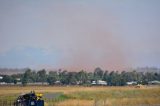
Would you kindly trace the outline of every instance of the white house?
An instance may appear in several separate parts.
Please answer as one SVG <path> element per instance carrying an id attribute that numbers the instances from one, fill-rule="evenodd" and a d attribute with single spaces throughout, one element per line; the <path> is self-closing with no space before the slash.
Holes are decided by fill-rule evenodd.
<path id="1" fill-rule="evenodd" d="M 92 85 L 96 85 L 96 81 L 92 81 L 91 85 L 92 83 Z"/>
<path id="2" fill-rule="evenodd" d="M 20 78 L 16 78 L 17 82 L 18 81 L 22 80 Z"/>
<path id="3" fill-rule="evenodd" d="M 153 81 L 149 81 L 148 84 L 153 85 L 160 85 L 160 81 L 155 80 Z"/>
<path id="4" fill-rule="evenodd" d="M 0 82 L 0 85 L 6 85 L 8 84 L 4 82 Z"/>
<path id="5" fill-rule="evenodd" d="M 3 79 L 2 75 L 1 77 L 0 75 L 0 80 Z"/>
<path id="6" fill-rule="evenodd" d="M 61 85 L 61 82 L 57 80 L 56 82 L 55 80 L 55 84 L 59 85 L 60 83 Z"/>
<path id="7" fill-rule="evenodd" d="M 137 85 L 137 82 L 135 81 L 130 81 L 132 82 L 127 82 L 127 85 Z"/>
<path id="8" fill-rule="evenodd" d="M 98 80 L 96 83 L 96 81 L 92 81 L 92 83 L 90 84 L 95 85 L 107 85 L 107 82 L 102 80 Z"/>

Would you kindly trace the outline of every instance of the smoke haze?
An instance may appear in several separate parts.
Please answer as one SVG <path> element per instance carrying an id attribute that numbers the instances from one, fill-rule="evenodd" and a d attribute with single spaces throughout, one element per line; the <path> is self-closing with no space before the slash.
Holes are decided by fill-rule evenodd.
<path id="1" fill-rule="evenodd" d="M 42 1 L 37 2 L 33 1 L 0 1 L 0 67 L 21 68 L 27 67 L 36 68 L 54 68 L 56 69 L 61 68 L 71 70 L 79 70 L 83 69 L 88 70 L 92 70 L 97 67 L 100 67 L 104 69 L 115 70 L 121 70 L 130 67 L 136 67 L 153 66 L 160 67 L 160 50 L 159 46 L 160 32 L 159 27 L 160 29 L 160 12 L 159 1 L 151 1 L 147 0 L 137 1 L 99 1 L 100 2 L 92 1 L 50 1 L 46 2 Z"/>

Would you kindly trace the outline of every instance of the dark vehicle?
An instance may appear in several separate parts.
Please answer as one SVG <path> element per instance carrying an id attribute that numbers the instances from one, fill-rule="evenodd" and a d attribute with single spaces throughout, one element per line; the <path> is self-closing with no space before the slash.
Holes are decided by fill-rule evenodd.
<path id="1" fill-rule="evenodd" d="M 16 100 L 14 104 L 14 106 L 44 106 L 44 100 L 42 100 L 42 94 L 36 94 L 33 90 L 33 92 L 22 95 L 19 96 Z"/>

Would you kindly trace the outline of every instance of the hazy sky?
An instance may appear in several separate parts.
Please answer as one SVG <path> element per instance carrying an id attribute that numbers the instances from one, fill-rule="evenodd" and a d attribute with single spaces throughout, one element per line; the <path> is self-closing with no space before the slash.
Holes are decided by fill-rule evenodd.
<path id="1" fill-rule="evenodd" d="M 0 3 L 0 67 L 17 68 L 22 68 L 26 67 L 35 68 L 50 68 L 57 69 L 59 68 L 71 70 L 78 70 L 83 69 L 88 70 L 92 70 L 96 67 L 100 67 L 104 69 L 114 70 L 117 69 L 122 69 L 130 67 L 138 67 L 153 66 L 160 67 L 160 0 L 46 0 L 1 0 Z"/>

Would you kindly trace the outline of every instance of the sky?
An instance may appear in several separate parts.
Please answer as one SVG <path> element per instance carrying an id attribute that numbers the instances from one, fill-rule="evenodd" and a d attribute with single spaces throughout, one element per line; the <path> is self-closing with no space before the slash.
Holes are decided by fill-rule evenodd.
<path id="1" fill-rule="evenodd" d="M 132 67 L 160 67 L 160 0 L 46 0 L 1 0 L 0 3 L 0 68 L 25 68 L 27 67 L 35 69 L 47 68 L 50 69 L 65 69 L 73 71 L 82 69 L 87 70 L 92 70 L 98 67 L 109 70 L 121 70 Z"/>

